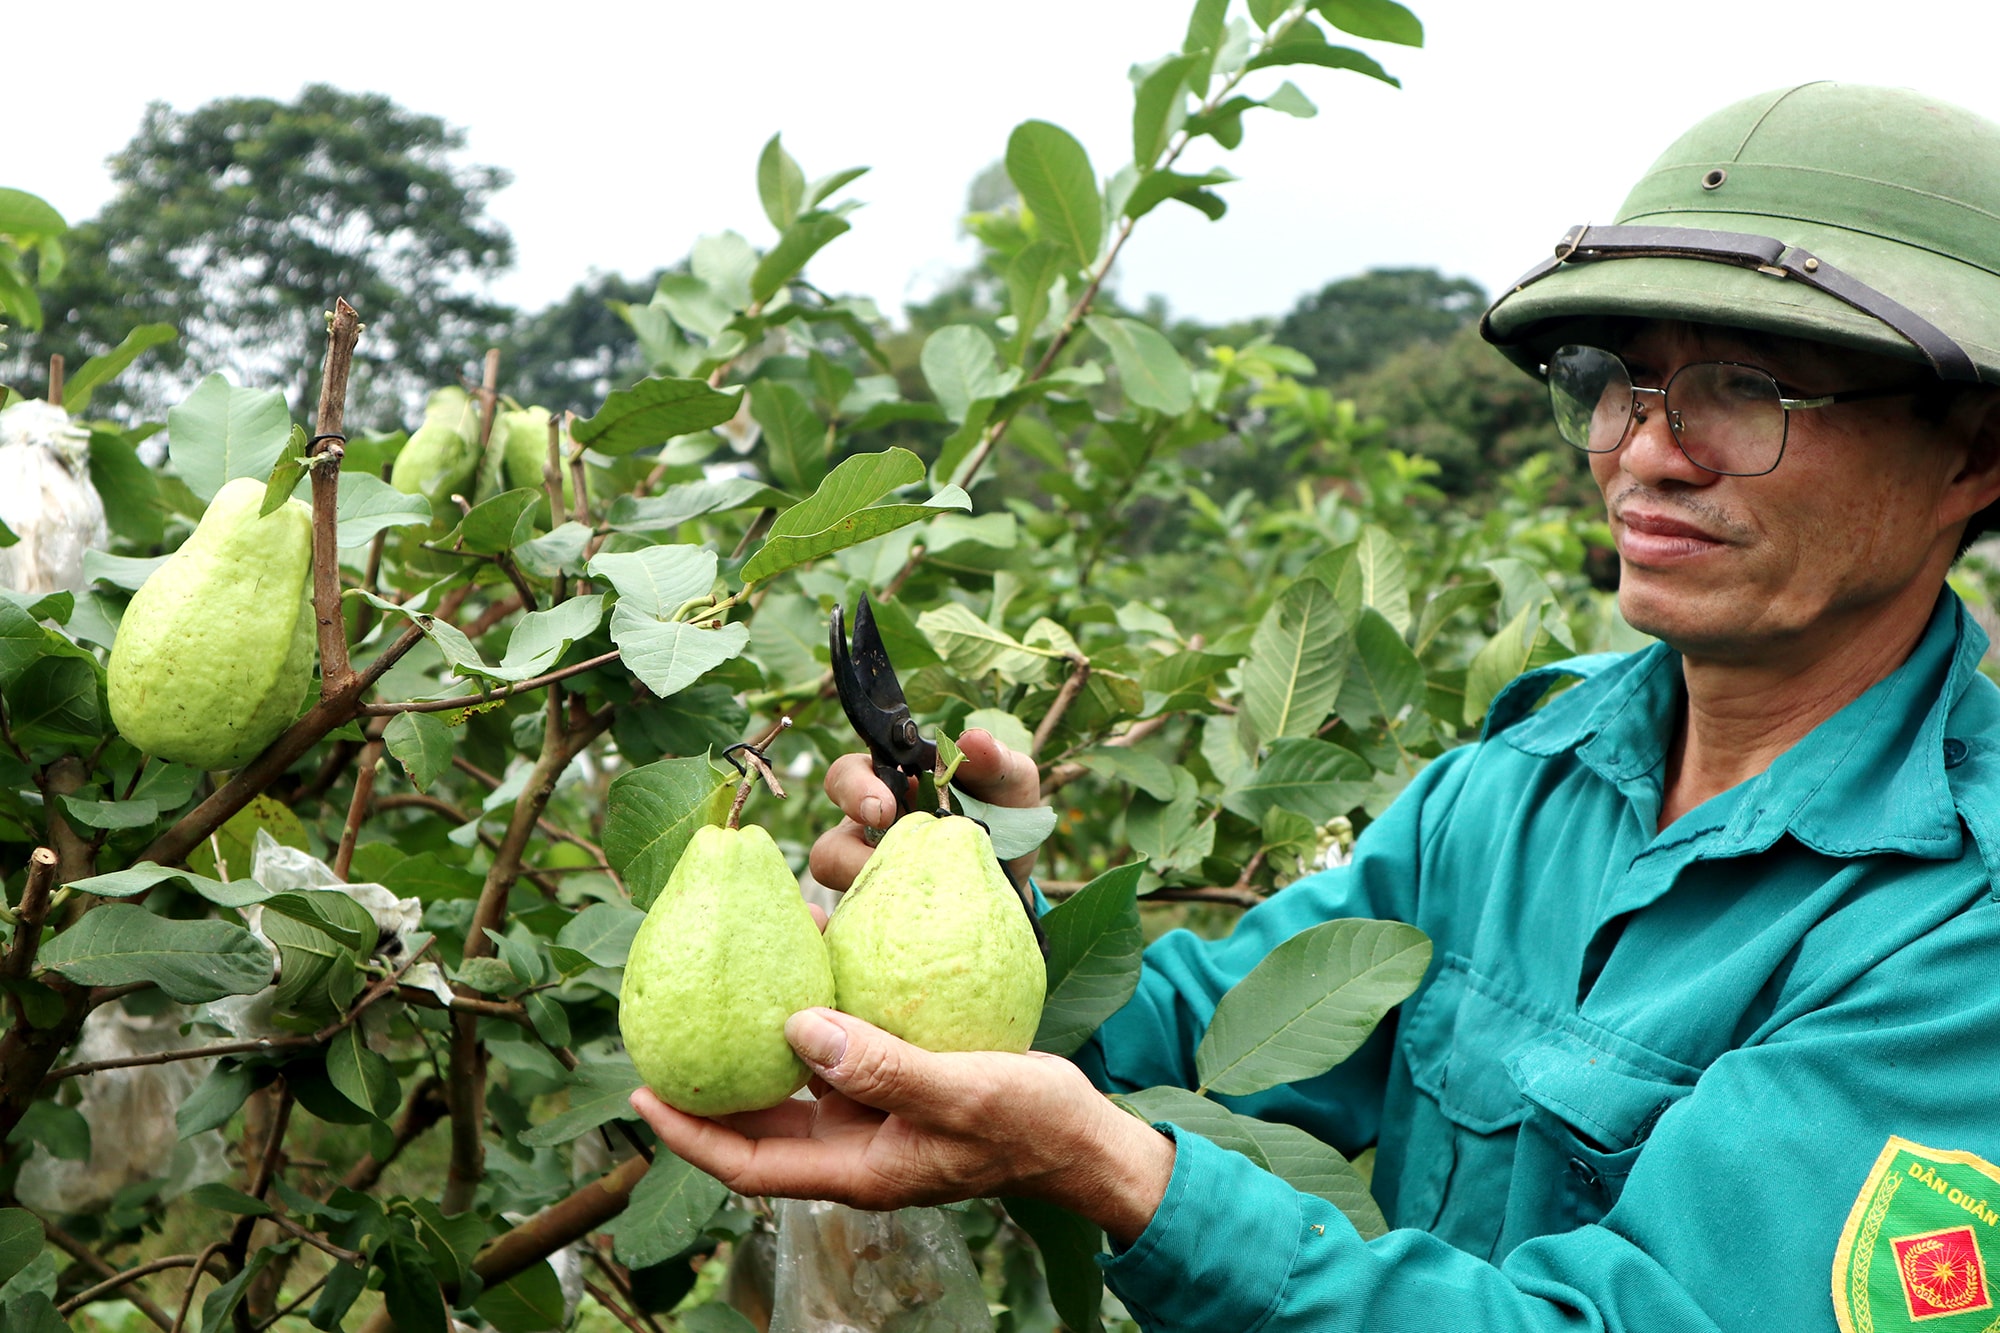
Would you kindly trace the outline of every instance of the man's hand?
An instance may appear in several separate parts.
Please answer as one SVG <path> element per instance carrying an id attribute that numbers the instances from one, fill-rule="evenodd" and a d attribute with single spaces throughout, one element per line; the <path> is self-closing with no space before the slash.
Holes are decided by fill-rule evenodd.
<path id="1" fill-rule="evenodd" d="M 810 868 L 815 880 L 831 889 L 844 893 L 873 850 L 864 830 L 886 830 L 896 820 L 896 799 L 873 771 L 872 761 L 865 752 L 842 755 L 830 765 L 825 783 L 826 794 L 845 816 L 839 826 L 818 837 L 810 852 Z M 1040 779 L 1034 760 L 1004 746 L 983 729 L 967 730 L 957 742 L 964 757 L 953 783 L 988 804 L 1012 807 L 1032 807 L 1040 802 Z M 1034 858 L 1032 853 L 1010 862 L 1009 871 L 1020 881 L 1031 871 Z"/>
<path id="2" fill-rule="evenodd" d="M 878 1211 L 1014 1193 L 1048 1200 L 1094 1221 L 1122 1245 L 1134 1241 L 1155 1213 L 1173 1171 L 1173 1141 L 1110 1104 L 1069 1061 L 1048 1054 L 929 1053 L 852 1016 L 819 1007 L 791 1015 L 786 1037 L 815 1073 L 816 1101 L 792 1100 L 769 1110 L 707 1120 L 676 1111 L 642 1088 L 631 1102 L 669 1149 L 740 1193 L 829 1200 Z"/>

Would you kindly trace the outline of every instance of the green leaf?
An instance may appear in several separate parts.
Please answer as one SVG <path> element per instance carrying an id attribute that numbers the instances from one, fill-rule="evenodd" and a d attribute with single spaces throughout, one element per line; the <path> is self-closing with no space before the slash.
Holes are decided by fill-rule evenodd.
<path id="1" fill-rule="evenodd" d="M 1092 166 L 1082 145 L 1064 129 L 1047 122 L 1031 119 L 1017 126 L 1009 136 L 1005 157 L 1006 172 L 1044 235 L 1061 245 L 1079 267 L 1089 267 L 1095 260 L 1102 240 L 1103 208 Z"/>
<path id="2" fill-rule="evenodd" d="M 117 346 L 86 361 L 65 380 L 62 405 L 74 417 L 84 416 L 95 389 L 112 380 L 147 350 L 171 341 L 179 335 L 176 327 L 170 324 L 157 323 L 137 326 L 127 333 Z"/>
<path id="3" fill-rule="evenodd" d="M 267 479 L 265 495 L 259 509 L 259 517 L 268 516 L 284 506 L 306 473 L 305 453 L 309 442 L 304 427 L 293 423 L 288 437 Z"/>
<path id="4" fill-rule="evenodd" d="M 1414 927 L 1398 922 L 1342 919 L 1303 930 L 1275 948 L 1219 1001 L 1195 1057 L 1201 1091 L 1239 1097 L 1319 1075 L 1339 1064 L 1360 1047 L 1384 1016 L 1414 990 L 1426 971 L 1432 954 L 1430 939 Z"/>
<path id="5" fill-rule="evenodd" d="M 995 399 L 1010 391 L 1021 378 L 1018 368 L 1001 369 L 996 349 L 984 330 L 969 324 L 953 324 L 935 330 L 926 338 L 920 357 L 922 373 L 948 418 L 954 422 L 964 422 L 973 404 L 980 399 Z"/>
<path id="6" fill-rule="evenodd" d="M 310 1311 L 309 1321 L 314 1329 L 337 1330 L 345 1326 L 342 1321 L 365 1288 L 369 1265 L 337 1262 L 332 1267 L 321 1290 Z"/>
<path id="7" fill-rule="evenodd" d="M 263 910 L 314 927 L 356 953 L 364 956 L 373 951 L 380 939 L 380 929 L 370 911 L 354 898 L 337 889 L 293 890 L 274 894 L 262 902 Z"/>
<path id="8" fill-rule="evenodd" d="M 376 1251 L 376 1258 L 383 1272 L 382 1287 L 385 1307 L 393 1327 L 400 1333 L 447 1333 L 450 1325 L 431 1256 L 424 1246 L 414 1240 L 397 1237 Z M 203 1333 L 221 1333 L 219 1327 L 213 1330 L 205 1327 Z"/>
<path id="9" fill-rule="evenodd" d="M 1478 725 L 1484 717 L 1493 698 L 1510 682 L 1525 670 L 1541 638 L 1541 606 L 1531 603 L 1525 605 L 1475 655 L 1468 667 L 1464 703 L 1464 723 L 1469 726 Z"/>
<path id="10" fill-rule="evenodd" d="M 1190 73 L 1197 64 L 1197 57 L 1191 53 L 1164 60 L 1141 81 L 1135 92 L 1132 126 L 1134 162 L 1142 172 L 1150 171 L 1184 121 Z"/>
<path id="11" fill-rule="evenodd" d="M 1311 23 L 1302 21 L 1288 30 L 1284 40 L 1275 43 L 1246 62 L 1246 71 L 1276 66 L 1307 65 L 1358 72 L 1400 88 L 1400 81 L 1388 73 L 1372 57 L 1352 48 L 1327 44 L 1324 33 Z"/>
<path id="12" fill-rule="evenodd" d="M 1290 0 L 1247 0 L 1247 5 L 1250 16 L 1260 29 L 1268 29 L 1289 7 Z"/>
<path id="13" fill-rule="evenodd" d="M 934 771 L 934 780 L 940 786 L 948 784 L 963 761 L 964 756 L 954 740 L 940 731 L 936 733 L 935 742 L 937 749 L 937 765 Z"/>
<path id="14" fill-rule="evenodd" d="M 715 551 L 689 544 L 646 547 L 639 551 L 596 555 L 587 566 L 590 576 L 609 582 L 619 595 L 620 604 L 654 617 L 673 617 L 689 603 L 713 593 L 718 561 Z"/>
<path id="15" fill-rule="evenodd" d="M 368 1047 L 357 1023 L 337 1034 L 327 1048 L 325 1065 L 328 1077 L 333 1086 L 357 1106 L 372 1113 L 377 1119 L 386 1120 L 395 1114 L 400 1099 L 397 1081 L 386 1058 Z"/>
<path id="16" fill-rule="evenodd" d="M 1275 742 L 1263 763 L 1228 788 L 1222 800 L 1225 808 L 1260 825 L 1266 811 L 1275 808 L 1291 809 L 1320 825 L 1360 804 L 1367 796 L 1372 770 L 1359 755 L 1326 741 L 1310 738 L 1292 738 Z"/>
<path id="17" fill-rule="evenodd" d="M 336 515 L 336 544 L 344 550 L 365 546 L 379 531 L 398 527 L 428 527 L 432 517 L 429 501 L 423 495 L 405 494 L 373 474 L 355 471 L 343 471 L 340 476 Z"/>
<path id="18" fill-rule="evenodd" d="M 645 913 L 622 903 L 601 902 L 587 906 L 557 932 L 556 943 L 584 955 L 594 964 L 604 967 L 623 967 L 636 930 L 645 918 Z"/>
<path id="19" fill-rule="evenodd" d="M 178 1138 L 186 1139 L 207 1130 L 219 1128 L 226 1124 L 254 1090 L 255 1080 L 251 1070 L 232 1058 L 219 1061 L 202 1082 L 182 1103 L 175 1113 Z"/>
<path id="20" fill-rule="evenodd" d="M 1009 310 L 1016 322 L 1016 333 L 1008 344 L 1010 360 L 1023 362 L 1040 326 L 1048 316 L 1052 286 L 1068 265 L 1064 249 L 1052 241 L 1037 241 L 1017 254 L 1008 265 L 1006 276 L 1009 295 Z"/>
<path id="21" fill-rule="evenodd" d="M 58 237 L 68 230 L 68 225 L 58 210 L 37 195 L 14 188 L 0 188 L 0 235 L 9 236 L 23 246 L 34 244 L 45 238 Z"/>
<path id="22" fill-rule="evenodd" d="M 29 665 L 9 690 L 7 702 L 12 713 L 16 741 L 28 746 L 44 744 L 93 746 L 109 727 L 104 704 L 103 672 L 93 659 L 67 655 L 42 658 Z"/>
<path id="23" fill-rule="evenodd" d="M 729 624 L 710 630 L 683 623 L 659 620 L 638 611 L 622 600 L 613 609 L 610 633 L 625 666 L 657 696 L 666 698 L 693 684 L 708 672 L 742 654 L 750 633 L 744 624 Z"/>
<path id="24" fill-rule="evenodd" d="M 705 380 L 655 377 L 642 380 L 630 389 L 612 392 L 594 416 L 575 423 L 571 437 L 578 443 L 615 458 L 663 443 L 672 438 L 714 428 L 736 416 L 741 395 L 720 392 L 710 387 Z"/>
<path id="25" fill-rule="evenodd" d="M 1095 1259 L 1103 1246 L 1103 1233 L 1097 1226 L 1057 1206 L 1038 1200 L 1011 1197 L 1000 1200 L 1011 1218 L 1031 1237 L 1041 1255 L 1051 1303 L 1071 1333 L 1095 1333 L 1102 1328 L 1100 1309 L 1103 1292 L 1103 1275 Z"/>
<path id="26" fill-rule="evenodd" d="M 756 381 L 750 388 L 751 412 L 762 428 L 772 474 L 778 482 L 794 492 L 805 493 L 816 487 L 826 474 L 829 441 L 825 423 L 817 416 L 804 394 L 789 383 L 769 379 Z"/>
<path id="27" fill-rule="evenodd" d="M 246 1293 L 249 1285 L 266 1266 L 277 1252 L 274 1248 L 266 1246 L 256 1250 L 236 1276 L 213 1291 L 202 1304 L 202 1333 L 224 1333 L 232 1327 L 232 1316 Z"/>
<path id="28" fill-rule="evenodd" d="M 332 984 L 338 971 L 351 970 L 355 953 L 314 922 L 276 913 L 267 916 L 259 923 L 264 935 L 278 952 L 280 978 L 272 1002 L 278 1011 L 306 1013 L 324 1019 L 337 1007 L 332 995 Z"/>
<path id="29" fill-rule="evenodd" d="M 572 597 L 546 610 L 528 613 L 516 623 L 498 671 L 507 680 L 526 680 L 552 670 L 574 644 L 592 635 L 602 623 L 606 598 L 601 595 Z"/>
<path id="30" fill-rule="evenodd" d="M 270 1215 L 273 1210 L 267 1203 L 221 1182 L 211 1182 L 200 1185 L 189 1191 L 186 1197 L 195 1205 L 238 1215 L 263 1217 Z"/>
<path id="31" fill-rule="evenodd" d="M 201 500 L 208 501 L 228 481 L 240 477 L 267 479 L 291 435 L 291 424 L 284 398 L 279 392 L 236 387 L 219 373 L 208 376 L 183 402 L 168 411 L 169 455 L 176 473 Z"/>
<path id="32" fill-rule="evenodd" d="M 432 713 L 404 712 L 393 717 L 382 734 L 388 753 L 402 764 L 413 786 L 422 791 L 450 768 L 455 744 L 453 729 Z"/>
<path id="33" fill-rule="evenodd" d="M 1295 1126 L 1238 1116 L 1247 1134 L 1255 1140 L 1266 1161 L 1267 1169 L 1300 1191 L 1315 1195 L 1338 1207 L 1366 1241 L 1385 1234 L 1389 1227 L 1363 1176 L 1334 1148 Z"/>
<path id="34" fill-rule="evenodd" d="M 1360 578 L 1362 603 L 1379 611 L 1400 634 L 1407 634 L 1411 624 L 1408 562 L 1401 545 L 1383 529 L 1372 525 L 1364 528 L 1354 551 L 1355 566 Z"/>
<path id="35" fill-rule="evenodd" d="M 757 181 L 760 200 L 766 215 L 776 230 L 783 232 L 796 221 L 805 198 L 806 184 L 802 169 L 781 145 L 781 135 L 774 134 L 764 147 L 760 155 L 757 171 Z"/>
<path id="36" fill-rule="evenodd" d="M 1358 729 L 1377 721 L 1396 722 L 1406 708 L 1419 708 L 1427 697 L 1423 667 L 1394 626 L 1379 612 L 1370 607 L 1362 612 L 1354 628 L 1352 656 L 1336 707 L 1343 720 Z"/>
<path id="37" fill-rule="evenodd" d="M 1160 1086 L 1114 1096 L 1113 1100 L 1152 1123 L 1170 1123 L 1200 1135 L 1220 1147 L 1240 1153 L 1261 1168 L 1269 1170 L 1270 1164 L 1256 1137 L 1251 1133 L 1247 1117 L 1236 1115 L 1218 1103 L 1186 1089 L 1175 1087 Z"/>
<path id="38" fill-rule="evenodd" d="M 159 818 L 160 812 L 157 803 L 151 800 L 111 801 L 88 800 L 70 796 L 61 797 L 62 806 L 71 822 L 100 830 L 112 831 L 148 827 Z"/>
<path id="39" fill-rule="evenodd" d="M 442 542 L 444 546 L 481 554 L 500 554 L 535 536 L 532 515 L 538 503 L 546 501 L 546 493 L 539 489 L 522 488 L 503 492 L 474 506 Z"/>
<path id="40" fill-rule="evenodd" d="M 980 619 L 970 608 L 958 602 L 946 602 L 917 616 L 916 626 L 956 676 L 975 678 L 990 671 L 1010 680 L 1039 680 L 1045 673 L 1047 661 L 1060 655 L 1054 651 L 1026 645 Z"/>
<path id="41" fill-rule="evenodd" d="M 666 1260 L 690 1245 L 729 1193 L 725 1185 L 661 1148 L 648 1171 L 633 1191 L 626 1210 L 604 1229 L 614 1236 L 616 1259 L 636 1269 Z"/>
<path id="42" fill-rule="evenodd" d="M 1137 906 L 1137 887 L 1146 867 L 1141 861 L 1107 871 L 1041 918 L 1048 941 L 1046 1001 L 1032 1049 L 1067 1056 L 1080 1048 L 1101 1023 L 1128 1001 L 1138 985 L 1144 939 Z"/>
<path id="43" fill-rule="evenodd" d="M 603 841 L 607 858 L 625 882 L 636 908 L 643 910 L 651 906 L 698 827 L 722 822 L 734 784 L 719 778 L 705 756 L 664 760 L 625 772 L 613 780 L 607 794 Z"/>
<path id="44" fill-rule="evenodd" d="M 1075 760 L 1093 773 L 1112 780 L 1128 784 L 1159 801 L 1173 801 L 1176 787 L 1173 767 L 1156 756 L 1121 746 L 1100 746 L 1076 755 Z"/>
<path id="45" fill-rule="evenodd" d="M 1153 870 L 1160 873 L 1193 870 L 1214 851 L 1215 820 L 1199 816 L 1199 784 L 1185 768 L 1171 768 L 1172 796 L 1164 803 L 1142 794 L 1133 796 L 1127 808 L 1126 833 L 1133 850 L 1151 861 Z"/>
<path id="46" fill-rule="evenodd" d="M 1035 851 L 1055 829 L 1058 815 L 1053 808 L 1046 806 L 1019 808 L 990 805 L 955 789 L 952 794 L 965 815 L 986 824 L 997 859 L 1008 861 Z"/>
<path id="47" fill-rule="evenodd" d="M 1313 7 L 1324 18 L 1342 31 L 1354 36 L 1418 47 L 1424 45 L 1424 30 L 1420 18 L 1395 0 L 1317 0 Z"/>
<path id="48" fill-rule="evenodd" d="M 17 1208 L 0 1208 L 0 1284 L 4 1284 L 20 1271 L 41 1252 L 46 1241 L 41 1221 L 32 1212 Z"/>
<path id="49" fill-rule="evenodd" d="M 1085 320 L 1091 331 L 1109 347 L 1118 369 L 1125 395 L 1134 404 L 1178 417 L 1194 404 L 1192 378 L 1185 362 L 1164 335 L 1150 325 L 1134 320 L 1092 314 Z"/>
<path id="50" fill-rule="evenodd" d="M 457 674 L 497 681 L 506 679 L 501 672 L 487 663 L 463 631 L 433 615 L 393 602 L 362 589 L 349 589 L 345 595 L 361 598 L 382 611 L 407 618 L 423 632 Z"/>
<path id="51" fill-rule="evenodd" d="M 643 1083 L 630 1061 L 622 1058 L 606 1058 L 579 1065 L 570 1075 L 568 1108 L 545 1122 L 520 1133 L 520 1143 L 531 1148 L 548 1147 L 571 1141 L 599 1126 L 617 1120 L 633 1120 L 638 1118 L 628 1099 Z"/>
<path id="52" fill-rule="evenodd" d="M 274 961 L 267 946 L 244 927 L 217 920 L 179 920 L 163 918 L 136 906 L 113 902 L 97 908 L 43 944 L 38 963 L 82 985 L 113 986 L 153 981 L 169 998 L 195 1005 L 229 995 L 253 993 L 271 982 Z"/>
<path id="53" fill-rule="evenodd" d="M 1171 199 L 1188 204 L 1213 220 L 1219 220 L 1227 211 L 1226 203 L 1207 188 L 1213 185 L 1228 183 L 1238 179 L 1232 173 L 1218 168 L 1196 175 L 1164 171 L 1153 172 L 1142 179 L 1127 198 L 1123 210 L 1125 216 L 1135 220 L 1144 216 L 1161 203 Z"/>
<path id="54" fill-rule="evenodd" d="M 567 1012 L 563 1005 L 547 992 L 532 992 L 523 996 L 521 1001 L 536 1035 L 546 1044 L 552 1047 L 566 1047 L 571 1044 L 572 1034 Z"/>
<path id="55" fill-rule="evenodd" d="M 498 1333 L 543 1333 L 565 1327 L 566 1303 L 561 1284 L 551 1264 L 542 1259 L 526 1271 L 497 1286 L 486 1288 L 474 1303 L 474 1310 Z"/>
<path id="56" fill-rule="evenodd" d="M 1301 119 L 1312 118 L 1318 114 L 1318 107 L 1290 81 L 1284 81 L 1279 88 L 1264 100 L 1263 105 L 1275 111 Z"/>
<path id="57" fill-rule="evenodd" d="M 1331 711 L 1339 696 L 1349 656 L 1348 622 L 1333 591 L 1317 579 L 1301 578 L 1283 592 L 1264 615 L 1253 637 L 1249 656 L 1242 669 L 1243 708 L 1261 741 L 1314 734 Z"/>
<path id="58" fill-rule="evenodd" d="M 712 1301 L 707 1304 L 679 1310 L 674 1314 L 674 1321 L 682 1333 L 757 1333 L 757 1326 L 733 1308 L 719 1301 Z"/>
<path id="59" fill-rule="evenodd" d="M 740 572 L 747 586 L 796 566 L 951 509 L 970 510 L 970 500 L 961 489 L 949 485 L 923 504 L 873 505 L 890 491 L 922 480 L 926 471 L 916 455 L 900 448 L 850 456 L 833 469 L 812 496 L 782 513 L 772 525 L 770 537 Z"/>
<path id="60" fill-rule="evenodd" d="M 162 867 L 150 861 L 143 861 L 124 870 L 72 881 L 66 887 L 104 897 L 118 898 L 134 896 L 165 882 L 176 882 L 209 901 L 225 907 L 239 908 L 263 901 L 271 894 L 254 880 L 240 879 L 225 882 L 183 870 Z"/>
<path id="61" fill-rule="evenodd" d="M 607 512 L 606 523 L 617 531 L 643 533 L 669 531 L 699 516 L 756 505 L 788 504 L 792 501 L 754 478 L 731 477 L 713 481 L 690 482 L 672 486 L 659 496 L 618 496 Z"/>
<path id="62" fill-rule="evenodd" d="M 76 1108 L 45 1099 L 32 1102 L 7 1137 L 8 1142 L 16 1145 L 36 1143 L 57 1159 L 86 1162 L 91 1158 L 91 1125 Z"/>
<path id="63" fill-rule="evenodd" d="M 766 302 L 799 273 L 820 249 L 850 229 L 850 224 L 835 213 L 812 212 L 804 215 L 784 230 L 777 244 L 759 260 L 751 276 L 751 294 L 755 302 Z"/>

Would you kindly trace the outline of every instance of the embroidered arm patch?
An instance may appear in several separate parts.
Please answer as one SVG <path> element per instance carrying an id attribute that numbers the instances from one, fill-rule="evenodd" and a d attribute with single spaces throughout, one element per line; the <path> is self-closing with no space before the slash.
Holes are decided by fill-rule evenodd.
<path id="1" fill-rule="evenodd" d="M 1994 1264 L 2000 1261 L 2000 1169 L 1968 1152 L 1934 1149 L 1892 1136 L 1874 1165 L 1851 1210 L 1836 1251 L 1832 1275 L 1833 1304 L 1841 1333 L 2000 1333 L 2000 1309 L 1996 1309 Z"/>

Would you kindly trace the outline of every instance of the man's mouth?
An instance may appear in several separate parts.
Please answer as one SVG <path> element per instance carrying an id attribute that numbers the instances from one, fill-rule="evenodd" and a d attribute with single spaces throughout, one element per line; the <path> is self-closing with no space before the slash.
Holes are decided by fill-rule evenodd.
<path id="1" fill-rule="evenodd" d="M 1662 564 L 1695 558 L 1721 550 L 1731 543 L 1704 526 L 1662 511 L 1633 506 L 1620 508 L 1615 515 L 1615 527 L 1619 552 L 1629 562 L 1642 566 Z"/>

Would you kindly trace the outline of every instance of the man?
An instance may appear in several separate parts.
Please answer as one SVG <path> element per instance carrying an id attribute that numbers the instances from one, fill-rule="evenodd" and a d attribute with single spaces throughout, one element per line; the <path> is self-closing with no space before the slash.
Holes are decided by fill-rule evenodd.
<path id="1" fill-rule="evenodd" d="M 1588 453 L 1619 545 L 1622 613 L 1659 645 L 1530 673 L 1494 701 L 1483 740 L 1438 758 L 1358 841 L 1352 865 L 1289 886 L 1212 945 L 1179 932 L 1153 946 L 1139 992 L 1072 1064 L 1051 1057 L 927 1054 L 828 1010 L 795 1014 L 787 1033 L 829 1089 L 825 1098 L 716 1125 L 637 1099 L 668 1145 L 744 1192 L 824 1196 L 875 1208 L 1000 1192 L 1037 1193 L 1105 1226 L 1108 1280 L 1146 1329 L 1875 1330 L 2000 1333 L 2000 744 L 2000 693 L 1976 671 L 1985 642 L 1944 580 L 1967 532 L 2000 492 L 2000 127 L 1908 92 L 1817 84 L 1751 99 L 1706 119 L 1659 159 L 1610 228 L 1579 229 L 1486 314 L 1486 335 L 1547 380 L 1562 434 Z M 1379 1142 L 1374 1189 L 1395 1230 L 1365 1243 L 1333 1208 L 1192 1134 L 1124 1117 L 1094 1091 L 1189 1081 L 1194 1047 L 1219 995 L 1297 929 L 1345 915 L 1412 921 L 1435 940 L 1433 969 L 1393 1026 L 1332 1074 L 1240 1101 L 1239 1109 L 1300 1124 L 1348 1151 Z M 814 848 L 815 873 L 844 884 L 891 807 L 864 762 L 837 762 L 826 785 L 850 820 Z M 995 799 L 1032 801 L 1034 768 L 972 732 L 965 772 Z"/>

